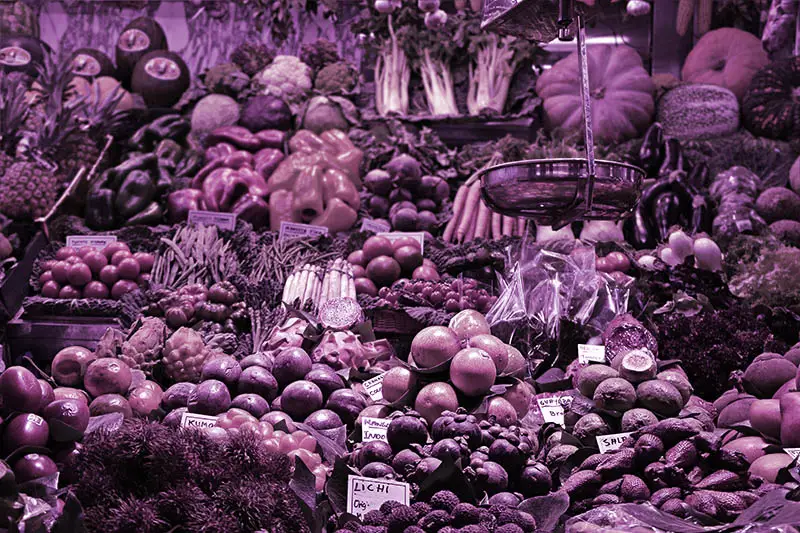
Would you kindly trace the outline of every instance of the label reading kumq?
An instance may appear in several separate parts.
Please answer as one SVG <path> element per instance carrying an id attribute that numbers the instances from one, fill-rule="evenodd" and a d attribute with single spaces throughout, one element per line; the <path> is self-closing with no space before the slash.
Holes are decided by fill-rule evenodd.
<path id="1" fill-rule="evenodd" d="M 217 416 L 209 416 L 186 412 L 182 414 L 180 425 L 181 427 L 194 428 L 207 428 L 217 426 Z"/>

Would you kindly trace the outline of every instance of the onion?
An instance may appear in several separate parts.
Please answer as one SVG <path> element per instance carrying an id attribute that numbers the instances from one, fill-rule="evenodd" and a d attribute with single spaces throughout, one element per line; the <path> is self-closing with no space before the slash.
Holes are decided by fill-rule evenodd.
<path id="1" fill-rule="evenodd" d="M 676 253 L 669 247 L 665 247 L 659 252 L 659 256 L 662 261 L 667 264 L 671 266 L 676 266 L 682 263 L 684 261 L 678 257 Z"/>
<path id="2" fill-rule="evenodd" d="M 62 247 L 57 251 L 55 256 L 57 260 L 64 260 L 69 257 L 77 255 L 77 251 L 71 247 Z"/>
<path id="3" fill-rule="evenodd" d="M 61 299 L 77 299 L 81 298 L 81 292 L 78 288 L 68 285 L 66 285 L 60 289 L 58 297 Z"/>
<path id="4" fill-rule="evenodd" d="M 86 263 L 94 274 L 98 274 L 104 266 L 108 265 L 108 260 L 104 254 L 96 250 L 92 250 L 83 256 L 84 263 Z"/>
<path id="5" fill-rule="evenodd" d="M 45 282 L 42 286 L 41 291 L 42 296 L 49 298 L 58 298 L 61 287 L 55 280 L 50 280 Z"/>
<path id="6" fill-rule="evenodd" d="M 132 257 L 128 257 L 121 260 L 117 265 L 118 272 L 121 279 L 134 280 L 140 275 L 140 264 Z M 117 252 L 114 257 L 116 258 L 118 253 L 119 254 L 124 252 Z"/>
<path id="7" fill-rule="evenodd" d="M 432 13 L 426 13 L 424 20 L 425 25 L 428 29 L 435 30 L 440 29 L 444 27 L 447 21 L 447 14 L 442 10 L 440 9 Z"/>
<path id="8" fill-rule="evenodd" d="M 88 298 L 92 298 L 105 299 L 109 297 L 109 290 L 106 285 L 99 281 L 91 281 L 85 286 L 83 291 L 84 297 Z"/>
<path id="9" fill-rule="evenodd" d="M 376 0 L 374 4 L 375 9 L 380 13 L 385 14 L 389 14 L 393 12 L 395 8 L 390 0 Z"/>
<path id="10" fill-rule="evenodd" d="M 680 263 L 681 263 L 689 256 L 693 254 L 693 245 L 692 238 L 688 236 L 683 230 L 678 230 L 673 232 L 669 235 L 668 242 L 669 247 L 671 248 L 674 255 L 678 258 Z"/>
<path id="11" fill-rule="evenodd" d="M 53 264 L 51 271 L 53 280 L 54 280 L 60 284 L 64 284 L 67 283 L 67 271 L 69 266 L 66 262 L 62 261 L 58 261 Z"/>
<path id="12" fill-rule="evenodd" d="M 118 266 L 123 260 L 128 258 L 132 258 L 130 251 L 124 250 L 119 250 L 112 255 L 110 262 L 113 265 Z"/>
<path id="13" fill-rule="evenodd" d="M 693 244 L 693 249 L 697 268 L 704 270 L 713 271 L 721 270 L 721 266 L 722 256 L 721 251 L 717 244 L 711 238 L 703 237 L 695 240 Z"/>

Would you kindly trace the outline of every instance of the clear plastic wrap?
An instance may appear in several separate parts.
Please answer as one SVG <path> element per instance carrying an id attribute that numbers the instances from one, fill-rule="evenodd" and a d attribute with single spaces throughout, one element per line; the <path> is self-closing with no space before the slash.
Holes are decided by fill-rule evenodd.
<path id="1" fill-rule="evenodd" d="M 756 212 L 753 208 L 758 193 L 763 185 L 761 179 L 754 173 L 742 167 L 732 167 L 716 176 L 709 190 L 711 197 L 717 205 L 717 212 L 712 224 L 712 232 L 715 239 L 724 243 L 729 241 L 739 234 L 748 233 L 758 234 L 766 228 L 766 223 Z"/>

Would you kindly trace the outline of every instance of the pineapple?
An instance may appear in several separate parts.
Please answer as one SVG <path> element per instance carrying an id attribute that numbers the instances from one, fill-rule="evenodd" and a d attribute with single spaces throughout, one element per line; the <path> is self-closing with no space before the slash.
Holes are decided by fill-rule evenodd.
<path id="1" fill-rule="evenodd" d="M 28 5 L 22 0 L 8 2 L 0 2 L 0 35 L 12 33 L 28 35 L 38 38 L 40 34 L 40 28 L 38 18 L 38 14 L 34 8 Z"/>
<path id="2" fill-rule="evenodd" d="M 13 154 L 19 140 L 22 126 L 29 112 L 25 97 L 27 87 L 21 78 L 0 74 L 0 176 L 4 175 L 5 171 L 13 162 Z"/>

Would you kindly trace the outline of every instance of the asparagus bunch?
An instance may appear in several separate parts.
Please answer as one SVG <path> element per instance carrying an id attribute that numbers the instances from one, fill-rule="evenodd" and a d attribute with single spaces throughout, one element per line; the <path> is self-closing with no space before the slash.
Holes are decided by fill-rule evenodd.
<path id="1" fill-rule="evenodd" d="M 305 307 L 310 300 L 312 312 L 317 312 L 326 301 L 346 297 L 356 299 L 356 294 L 353 268 L 345 259 L 336 259 L 326 267 L 308 264 L 303 265 L 289 276 L 284 286 L 282 301 L 288 305 L 297 305 Z"/>

